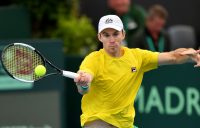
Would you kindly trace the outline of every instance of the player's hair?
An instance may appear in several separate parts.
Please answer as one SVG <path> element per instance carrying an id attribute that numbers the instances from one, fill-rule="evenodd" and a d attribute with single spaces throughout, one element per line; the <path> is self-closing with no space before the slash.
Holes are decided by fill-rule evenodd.
<path id="1" fill-rule="evenodd" d="M 166 20 L 168 16 L 168 13 L 166 9 L 162 6 L 158 4 L 154 5 L 153 5 L 148 9 L 148 13 L 147 18 L 149 18 L 158 17 Z"/>

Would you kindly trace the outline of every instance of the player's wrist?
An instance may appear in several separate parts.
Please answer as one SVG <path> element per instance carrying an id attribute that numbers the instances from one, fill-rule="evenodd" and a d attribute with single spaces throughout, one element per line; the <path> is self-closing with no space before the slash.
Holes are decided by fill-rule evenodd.
<path id="1" fill-rule="evenodd" d="M 79 93 L 83 95 L 87 93 L 88 93 L 89 89 L 89 84 L 84 84 L 86 85 L 76 83 L 77 88 Z"/>

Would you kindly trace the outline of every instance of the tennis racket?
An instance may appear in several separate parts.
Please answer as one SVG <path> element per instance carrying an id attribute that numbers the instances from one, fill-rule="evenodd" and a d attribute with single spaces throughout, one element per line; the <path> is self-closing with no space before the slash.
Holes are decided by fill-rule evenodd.
<path id="1" fill-rule="evenodd" d="M 8 75 L 17 80 L 25 82 L 34 82 L 39 80 L 45 77 L 53 75 L 61 75 L 70 78 L 74 79 L 74 78 L 78 77 L 78 74 L 73 72 L 62 70 L 57 67 L 51 63 L 37 50 L 33 47 L 27 44 L 21 43 L 12 43 L 5 47 L 2 52 L 1 59 L 3 67 L 8 74 Z M 47 64 L 52 68 L 54 69 L 54 72 L 48 72 L 48 68 L 47 71 L 47 73 L 43 76 L 37 76 L 34 71 L 34 70 L 38 65 L 42 65 L 46 67 L 47 69 Z M 86 89 L 88 88 L 87 84 L 86 86 L 80 86 L 84 89 Z"/>

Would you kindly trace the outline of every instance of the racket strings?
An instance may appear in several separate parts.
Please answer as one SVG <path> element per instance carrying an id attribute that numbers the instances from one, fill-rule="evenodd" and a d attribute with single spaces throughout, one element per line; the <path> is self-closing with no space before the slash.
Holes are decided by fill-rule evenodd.
<path id="1" fill-rule="evenodd" d="M 33 50 L 31 48 L 19 45 L 14 45 L 9 47 L 3 52 L 3 53 L 2 57 L 4 65 L 8 72 L 11 74 L 16 78 L 21 79 L 27 81 L 34 81 L 40 78 L 40 77 L 35 75 L 34 70 L 37 65 L 44 65 L 44 63 L 40 55 L 38 54 Z"/>

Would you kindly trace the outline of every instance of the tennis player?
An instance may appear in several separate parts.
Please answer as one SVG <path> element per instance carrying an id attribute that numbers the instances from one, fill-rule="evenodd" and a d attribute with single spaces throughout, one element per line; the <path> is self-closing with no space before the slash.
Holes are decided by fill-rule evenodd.
<path id="1" fill-rule="evenodd" d="M 135 114 L 134 105 L 134 101 L 139 88 L 141 84 L 144 73 L 153 69 L 155 69 L 159 66 L 173 64 L 181 64 L 192 60 L 198 63 L 194 66 L 199 68 L 200 64 L 200 59 L 199 50 L 182 48 L 169 52 L 160 53 L 143 50 L 138 48 L 134 49 L 130 49 L 121 45 L 122 42 L 125 37 L 125 33 L 122 21 L 118 16 L 114 15 L 106 15 L 101 18 L 99 22 L 98 29 L 98 38 L 103 44 L 103 49 L 93 52 L 86 57 L 83 61 L 78 72 L 80 76 L 74 80 L 78 86 L 78 91 L 83 94 L 82 105 L 81 126 L 85 128 L 133 128 Z M 84 90 L 79 87 L 87 84 L 89 85 L 89 90 Z"/>

